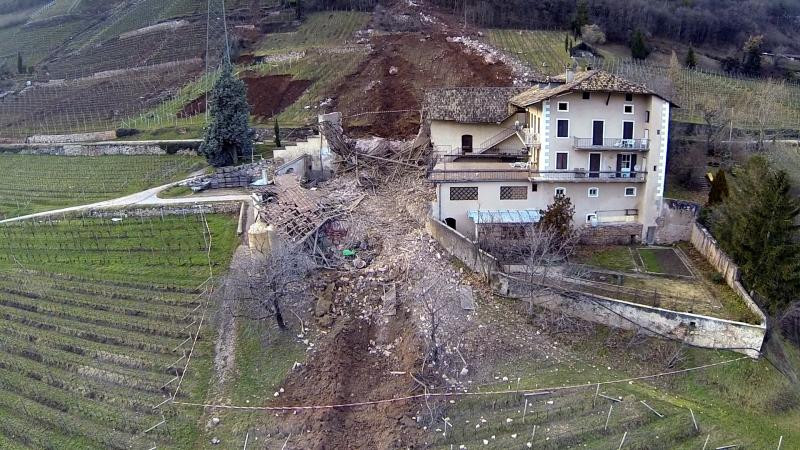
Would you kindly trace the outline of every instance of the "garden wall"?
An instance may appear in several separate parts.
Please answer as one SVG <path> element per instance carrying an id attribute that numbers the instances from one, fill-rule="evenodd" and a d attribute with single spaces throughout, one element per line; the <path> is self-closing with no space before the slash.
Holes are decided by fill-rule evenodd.
<path id="1" fill-rule="evenodd" d="M 116 131 L 106 131 L 61 135 L 35 135 L 27 137 L 25 141 L 27 143 L 68 143 L 91 142 L 112 140 L 117 138 Z"/>
<path id="2" fill-rule="evenodd" d="M 640 330 L 650 335 L 666 337 L 685 342 L 694 346 L 716 349 L 729 349 L 758 359 L 766 332 L 765 322 L 759 325 L 755 325 L 712 317 L 652 307 L 600 296 L 581 294 L 568 297 L 556 294 L 535 299 L 536 305 L 553 310 L 564 311 L 588 321 L 626 330 Z M 501 277 L 509 281 L 509 296 L 522 298 L 519 288 L 514 289 L 515 279 L 502 273 Z"/>
<path id="3" fill-rule="evenodd" d="M 727 283 L 757 316 L 761 318 L 762 323 L 766 324 L 766 317 L 741 283 L 740 272 L 739 268 L 725 252 L 721 248 L 709 231 L 699 224 L 695 222 L 692 226 L 690 240 L 692 244 L 718 272 L 722 274 Z"/>
<path id="4" fill-rule="evenodd" d="M 663 199 L 662 208 L 659 216 L 656 220 L 657 227 L 655 237 L 655 244 L 670 244 L 682 241 L 689 241 L 691 236 L 693 226 L 700 209 L 700 205 L 692 202 L 665 198 Z"/>
<path id="5" fill-rule="evenodd" d="M 586 245 L 625 245 L 640 241 L 642 232 L 642 225 L 638 223 L 624 223 L 622 224 L 602 224 L 595 227 L 589 226 L 583 227 L 580 239 L 580 243 Z"/>
<path id="6" fill-rule="evenodd" d="M 449 253 L 460 260 L 472 270 L 490 280 L 496 277 L 498 273 L 502 272 L 502 268 L 497 259 L 485 251 L 481 250 L 462 234 L 443 223 L 434 219 L 428 215 L 425 222 L 425 226 L 428 233 Z"/>

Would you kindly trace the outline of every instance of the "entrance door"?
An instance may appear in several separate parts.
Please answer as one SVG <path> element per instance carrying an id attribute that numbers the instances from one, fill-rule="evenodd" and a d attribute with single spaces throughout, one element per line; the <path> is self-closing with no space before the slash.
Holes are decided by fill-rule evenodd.
<path id="1" fill-rule="evenodd" d="M 633 167 L 632 154 L 619 154 L 617 160 L 617 177 L 624 178 L 629 178 Z"/>
<path id="2" fill-rule="evenodd" d="M 589 178 L 599 178 L 600 174 L 601 160 L 601 153 L 591 153 L 589 156 Z"/>
<path id="3" fill-rule="evenodd" d="M 592 142 L 592 146 L 603 146 L 604 130 L 604 122 L 596 120 L 597 121 L 593 121 Z"/>
<path id="4" fill-rule="evenodd" d="M 633 138 L 634 132 L 634 122 L 630 121 L 623 121 L 623 134 L 622 138 L 623 148 L 634 148 L 635 143 Z"/>

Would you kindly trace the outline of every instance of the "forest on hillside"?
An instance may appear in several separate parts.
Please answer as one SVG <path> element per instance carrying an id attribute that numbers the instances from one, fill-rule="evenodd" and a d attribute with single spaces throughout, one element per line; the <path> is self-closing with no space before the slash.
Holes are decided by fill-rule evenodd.
<path id="1" fill-rule="evenodd" d="M 766 49 L 777 51 L 800 51 L 800 43 L 796 39 L 800 26 L 800 0 L 542 0 L 534 2 L 527 0 L 430 0 L 436 4 L 450 9 L 455 13 L 464 15 L 465 4 L 468 20 L 483 27 L 566 29 L 571 28 L 577 12 L 579 3 L 583 2 L 588 12 L 589 21 L 600 26 L 609 40 L 622 43 L 627 42 L 633 32 L 639 30 L 651 36 L 696 45 L 731 45 L 740 46 L 750 35 L 764 34 Z"/>

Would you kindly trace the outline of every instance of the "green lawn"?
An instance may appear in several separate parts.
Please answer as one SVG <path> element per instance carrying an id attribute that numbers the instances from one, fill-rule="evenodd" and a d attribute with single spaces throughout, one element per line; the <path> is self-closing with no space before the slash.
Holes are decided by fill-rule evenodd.
<path id="1" fill-rule="evenodd" d="M 162 421 L 161 411 L 152 409 L 177 390 L 176 370 L 183 370 L 187 361 L 180 356 L 191 348 L 199 323 L 204 323 L 177 396 L 180 401 L 201 402 L 207 398 L 214 349 L 208 318 L 203 316 L 207 297 L 200 290 L 209 273 L 208 256 L 217 277 L 226 272 L 237 239 L 235 216 L 208 215 L 207 228 L 200 215 L 121 219 L 70 217 L 12 223 L 0 226 L 0 436 L 1 447 L 106 449 L 145 448 L 197 448 L 202 431 L 198 421 L 203 411 L 178 409 L 168 404 L 163 410 L 167 422 L 144 436 L 143 431 Z"/>
<path id="2" fill-rule="evenodd" d="M 628 246 L 612 246 L 610 247 L 584 247 L 578 249 L 576 257 L 577 262 L 604 269 L 618 271 L 633 271 L 637 268 Z"/>
<path id="3" fill-rule="evenodd" d="M 492 29 L 486 31 L 486 39 L 491 45 L 506 51 L 527 63 L 536 71 L 548 75 L 556 75 L 563 74 L 565 65 L 570 64 L 571 60 L 565 48 L 565 38 L 569 33 L 562 31 L 527 30 L 514 30 Z"/>
<path id="4" fill-rule="evenodd" d="M 638 254 L 639 254 L 644 265 L 644 267 L 647 272 L 660 273 L 665 273 L 665 269 L 662 265 L 657 256 L 657 250 L 647 249 L 637 249 Z"/>
<path id="5" fill-rule="evenodd" d="M 203 158 L 174 155 L 163 155 L 78 157 L 7 154 L 0 152 L 0 166 L 12 176 L 0 177 L 0 219 L 70 206 L 92 203 L 122 196 L 184 178 L 192 172 L 204 168 L 206 164 Z"/>

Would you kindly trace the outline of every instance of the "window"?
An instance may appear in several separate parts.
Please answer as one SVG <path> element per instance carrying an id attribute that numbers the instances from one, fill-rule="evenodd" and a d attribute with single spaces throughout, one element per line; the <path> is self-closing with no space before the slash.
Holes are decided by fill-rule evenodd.
<path id="1" fill-rule="evenodd" d="M 473 139 L 472 135 L 462 135 L 461 142 L 462 151 L 465 153 L 471 153 L 473 149 Z"/>
<path id="2" fill-rule="evenodd" d="M 478 200 L 478 187 L 450 187 L 450 200 L 454 201 L 467 200 Z"/>
<path id="3" fill-rule="evenodd" d="M 556 137 L 561 138 L 569 138 L 569 119 L 557 119 L 557 133 Z"/>
<path id="4" fill-rule="evenodd" d="M 556 170 L 567 170 L 568 168 L 568 153 L 566 152 L 557 152 L 556 155 Z"/>
<path id="5" fill-rule="evenodd" d="M 588 197 L 593 197 L 591 198 L 598 197 L 599 197 L 599 189 L 596 187 L 590 187 L 588 190 Z"/>
<path id="6" fill-rule="evenodd" d="M 624 104 L 624 114 L 633 114 L 634 112 L 634 105 L 630 105 L 626 104 L 625 106 Z"/>
<path id="7" fill-rule="evenodd" d="M 593 223 L 597 222 L 597 214 L 587 214 L 586 218 L 586 222 L 589 223 Z"/>
<path id="8" fill-rule="evenodd" d="M 590 93 L 588 92 L 583 92 L 582 95 L 582 99 L 585 100 L 589 100 L 590 98 Z"/>
<path id="9" fill-rule="evenodd" d="M 650 121 L 650 111 L 648 110 L 646 111 L 645 112 L 645 123 L 649 123 Z"/>
<path id="10" fill-rule="evenodd" d="M 634 197 L 638 194 L 637 193 L 636 187 L 626 187 L 624 193 L 625 196 L 628 197 Z"/>
<path id="11" fill-rule="evenodd" d="M 531 191 L 533 192 L 537 192 L 538 190 L 538 184 L 536 183 L 532 183 L 531 187 Z"/>
<path id="12" fill-rule="evenodd" d="M 625 101 L 628 102 L 632 102 L 633 100 L 633 95 L 632 93 L 629 93 L 625 94 Z"/>
<path id="13" fill-rule="evenodd" d="M 569 103 L 567 102 L 558 102 L 558 111 L 564 112 L 568 112 L 569 110 Z"/>
<path id="14" fill-rule="evenodd" d="M 566 188 L 562 187 L 556 187 L 555 190 L 555 196 L 566 196 Z"/>
<path id="15" fill-rule="evenodd" d="M 523 200 L 527 199 L 527 186 L 500 186 L 500 200 Z"/>

